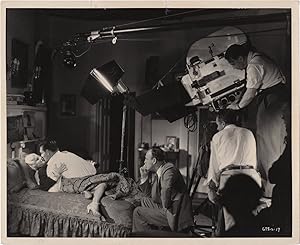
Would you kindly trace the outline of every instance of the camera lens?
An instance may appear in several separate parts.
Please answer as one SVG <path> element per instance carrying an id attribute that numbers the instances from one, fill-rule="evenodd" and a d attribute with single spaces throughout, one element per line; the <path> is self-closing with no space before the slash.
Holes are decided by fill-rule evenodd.
<path id="1" fill-rule="evenodd" d="M 231 102 L 235 101 L 235 96 L 234 95 L 230 95 L 228 98 L 230 102 L 231 100 Z"/>
<path id="2" fill-rule="evenodd" d="M 223 98 L 222 100 L 221 98 L 221 104 L 224 105 L 228 103 L 228 102 L 227 98 Z"/>

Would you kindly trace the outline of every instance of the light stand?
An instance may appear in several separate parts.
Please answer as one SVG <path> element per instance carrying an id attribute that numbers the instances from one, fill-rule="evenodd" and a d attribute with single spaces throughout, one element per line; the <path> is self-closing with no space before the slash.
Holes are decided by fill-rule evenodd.
<path id="1" fill-rule="evenodd" d="M 119 169 L 119 173 L 124 175 L 128 175 L 128 162 L 124 168 L 124 148 L 125 137 L 126 123 L 127 109 L 127 105 L 125 104 L 123 104 L 122 121 L 121 138 L 121 147 L 120 152 Z"/>
<path id="2" fill-rule="evenodd" d="M 96 104 L 102 97 L 109 96 L 119 94 L 124 94 L 124 101 L 128 95 L 129 97 L 129 89 L 121 80 L 122 75 L 124 74 L 124 70 L 113 60 L 97 68 L 93 68 L 90 73 L 80 94 L 87 99 L 91 104 Z M 128 163 L 124 166 L 125 161 L 124 156 L 126 126 L 127 108 L 127 104 L 123 101 L 122 118 L 121 140 L 120 155 L 120 160 L 118 160 L 119 166 L 119 173 L 123 175 L 128 175 Z"/>

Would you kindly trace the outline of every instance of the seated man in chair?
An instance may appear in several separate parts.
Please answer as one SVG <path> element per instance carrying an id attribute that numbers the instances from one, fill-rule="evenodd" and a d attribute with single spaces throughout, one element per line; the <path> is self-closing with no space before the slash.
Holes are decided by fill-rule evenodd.
<path id="1" fill-rule="evenodd" d="M 146 195 L 147 197 L 142 198 L 140 207 L 135 208 L 133 215 L 133 233 L 146 232 L 151 230 L 153 226 L 162 227 L 168 227 L 173 231 L 180 232 L 189 229 L 193 224 L 192 202 L 190 198 L 183 178 L 178 169 L 171 163 L 165 162 L 164 153 L 159 147 L 154 147 L 146 153 L 144 165 L 140 168 L 141 178 L 140 186 Z"/>
<path id="2" fill-rule="evenodd" d="M 217 194 L 224 186 L 229 177 L 236 174 L 246 174 L 253 178 L 261 187 L 261 179 L 259 174 L 256 170 L 257 161 L 256 150 L 256 142 L 254 136 L 250 130 L 235 125 L 236 119 L 236 113 L 232 110 L 223 110 L 217 113 L 216 120 L 217 128 L 219 132 L 214 135 L 211 142 L 211 152 L 209 168 L 206 183 L 209 187 L 208 196 L 210 201 L 217 203 L 218 198 Z M 223 209 L 224 214 L 225 230 L 227 230 L 234 225 L 234 221 L 232 217 L 224 207 Z M 218 227 L 216 232 L 220 232 L 220 227 Z"/>

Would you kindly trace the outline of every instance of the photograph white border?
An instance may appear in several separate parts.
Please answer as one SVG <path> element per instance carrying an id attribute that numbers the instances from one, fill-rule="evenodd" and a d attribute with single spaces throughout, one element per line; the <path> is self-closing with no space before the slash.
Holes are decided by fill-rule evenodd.
<path id="1" fill-rule="evenodd" d="M 159 1 L 97 1 L 93 0 L 87 1 L 61 1 L 57 0 L 53 1 L 24 1 L 2 1 L 1 4 L 1 102 L 1 155 L 2 162 L 1 167 L 1 240 L 3 244 L 59 244 L 63 243 L 74 244 L 82 244 L 88 242 L 92 242 L 106 244 L 141 244 L 146 242 L 150 244 L 158 242 L 168 243 L 209 244 L 245 244 L 243 243 L 256 244 L 260 243 L 276 245 L 279 244 L 295 244 L 299 243 L 299 153 L 299 51 L 299 2 L 286 0 L 278 1 L 258 1 L 230 1 L 226 0 L 222 1 L 173 1 L 169 0 Z M 5 144 L 6 134 L 6 66 L 6 17 L 5 12 L 7 7 L 14 8 L 115 8 L 212 8 L 292 8 L 291 22 L 292 36 L 292 133 L 293 187 L 293 222 L 293 231 L 292 238 L 207 238 L 203 239 L 199 238 L 100 238 L 8 238 L 6 232 L 6 207 L 7 203 L 6 186 L 6 148 Z"/>

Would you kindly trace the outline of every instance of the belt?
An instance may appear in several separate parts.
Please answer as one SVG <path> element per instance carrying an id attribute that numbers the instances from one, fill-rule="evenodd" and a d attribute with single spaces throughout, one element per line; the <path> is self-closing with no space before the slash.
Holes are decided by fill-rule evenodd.
<path id="1" fill-rule="evenodd" d="M 283 83 L 281 82 L 273 86 L 259 91 L 257 95 L 257 99 L 258 105 L 262 103 L 262 100 L 266 109 L 268 106 L 267 96 L 271 94 L 277 94 L 278 98 L 278 100 L 282 101 L 286 101 L 288 98 L 288 93 L 286 90 L 286 85 Z"/>
<path id="2" fill-rule="evenodd" d="M 222 173 L 225 171 L 232 170 L 236 170 L 241 169 L 239 170 L 246 169 L 254 169 L 254 167 L 250 165 L 231 165 L 233 166 L 229 166 L 222 169 L 221 172 Z"/>
<path id="3" fill-rule="evenodd" d="M 277 90 L 279 93 L 280 89 L 282 93 L 282 89 L 284 89 L 286 85 L 284 84 L 286 83 L 280 82 L 276 84 L 271 87 L 263 89 L 259 89 L 258 94 L 258 95 L 260 94 L 269 93 L 267 94 L 274 92 L 274 90 Z"/>

